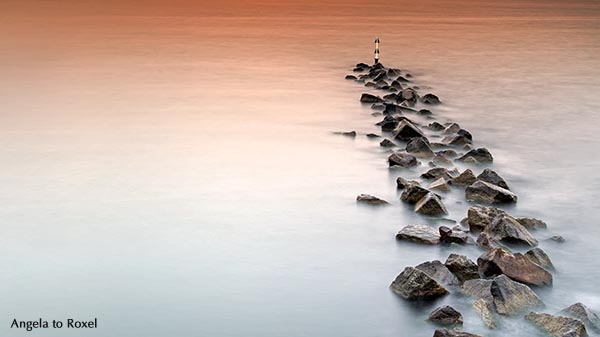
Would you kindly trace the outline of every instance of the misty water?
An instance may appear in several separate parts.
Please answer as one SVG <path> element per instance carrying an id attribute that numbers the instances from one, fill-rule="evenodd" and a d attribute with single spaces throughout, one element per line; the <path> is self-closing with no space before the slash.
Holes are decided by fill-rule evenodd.
<path id="1" fill-rule="evenodd" d="M 133 5 L 97 13 L 80 4 L 67 12 L 49 1 L 31 11 L 22 3 L 8 2 L 3 11 L 0 62 L 0 222 L 3 228 L 0 237 L 0 334 L 4 336 L 395 336 L 431 336 L 435 328 L 424 319 L 438 305 L 451 304 L 465 315 L 464 330 L 489 336 L 537 336 L 537 332 L 519 317 L 502 320 L 498 331 L 487 331 L 465 298 L 451 295 L 426 305 L 406 302 L 388 290 L 389 283 L 407 266 L 460 253 L 475 259 L 482 253 L 477 247 L 427 247 L 395 241 L 395 234 L 404 224 L 443 224 L 418 216 L 398 199 L 395 177 L 416 177 L 425 169 L 389 170 L 385 161 L 389 153 L 363 134 L 379 131 L 370 108 L 357 101 L 366 88 L 343 78 L 357 62 L 371 62 L 374 36 L 380 36 L 382 63 L 412 72 L 415 84 L 439 95 L 445 104 L 431 108 L 438 122 L 454 121 L 472 132 L 476 145 L 488 147 L 496 159 L 493 166 L 520 198 L 510 214 L 542 218 L 550 228 L 534 233 L 557 267 L 552 289 L 535 289 L 550 314 L 578 301 L 600 311 L 599 266 L 600 169 L 598 127 L 600 120 L 600 6 L 590 1 L 479 2 L 427 3 L 412 8 L 408 3 L 386 2 L 335 4 L 242 6 L 240 10 L 149 11 L 139 15 Z M 9 328 L 11 320 L 99 318 L 98 330 L 42 330 L 31 333 Z M 457 190 L 445 197 L 450 219 L 461 220 L 469 205 Z M 359 207 L 354 200 L 359 193 L 371 193 L 394 203 L 388 208 Z M 568 240 L 561 245 L 545 239 L 560 234 Z M 352 130 L 360 134 L 354 139 L 332 133 Z"/>

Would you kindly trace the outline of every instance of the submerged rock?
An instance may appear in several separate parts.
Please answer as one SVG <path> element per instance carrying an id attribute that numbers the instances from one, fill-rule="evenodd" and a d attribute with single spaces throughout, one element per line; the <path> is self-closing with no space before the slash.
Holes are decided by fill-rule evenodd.
<path id="1" fill-rule="evenodd" d="M 362 203 L 372 205 L 379 205 L 377 206 L 384 205 L 389 205 L 389 202 L 386 201 L 377 197 L 367 194 L 359 194 L 356 199 L 358 203 Z"/>
<path id="2" fill-rule="evenodd" d="M 429 226 L 425 225 L 408 225 L 403 228 L 397 233 L 396 238 L 398 240 L 412 241 L 412 242 L 428 244 L 438 244 L 440 239 L 439 234 L 437 230 Z"/>
<path id="3" fill-rule="evenodd" d="M 536 246 L 538 242 L 529 232 L 529 231 L 511 216 L 507 214 L 503 214 L 496 217 L 489 226 L 485 228 L 484 232 L 488 234 L 490 238 L 496 241 L 514 244 L 522 244 L 530 246 Z"/>
<path id="4" fill-rule="evenodd" d="M 428 320 L 434 323 L 441 325 L 463 325 L 463 318 L 460 312 L 451 307 L 452 306 L 445 306 L 436 308 L 429 314 Z"/>
<path id="5" fill-rule="evenodd" d="M 381 137 L 377 134 L 371 133 L 366 134 L 366 137 L 369 138 L 377 138 Z"/>
<path id="6" fill-rule="evenodd" d="M 390 167 L 394 166 L 398 166 L 402 167 L 407 168 L 413 167 L 418 165 L 418 161 L 417 161 L 416 157 L 413 156 L 408 154 L 400 153 L 394 153 L 388 157 L 388 162 Z"/>
<path id="7" fill-rule="evenodd" d="M 421 98 L 422 102 L 426 104 L 437 104 L 441 103 L 438 96 L 434 95 L 435 94 L 428 93 Z"/>
<path id="8" fill-rule="evenodd" d="M 533 248 L 525 253 L 525 255 L 529 260 L 543 268 L 549 270 L 554 269 L 554 267 L 548 255 L 540 248 Z"/>
<path id="9" fill-rule="evenodd" d="M 555 235 L 551 237 L 547 240 L 550 240 L 558 243 L 562 243 L 566 242 L 565 238 L 559 235 Z"/>
<path id="10" fill-rule="evenodd" d="M 448 213 L 444 205 L 438 196 L 432 193 L 429 193 L 415 204 L 415 212 L 422 214 L 436 216 L 440 215 L 449 214 Z"/>
<path id="11" fill-rule="evenodd" d="M 505 180 L 499 175 L 494 171 L 490 169 L 484 169 L 482 173 L 481 174 L 477 176 L 477 179 L 500 187 L 509 190 L 509 188 Z"/>
<path id="12" fill-rule="evenodd" d="M 478 258 L 477 263 L 481 274 L 487 277 L 500 275 L 503 274 L 516 281 L 530 285 L 543 286 L 547 286 L 552 285 L 552 275 L 544 269 L 531 261 L 522 254 L 516 252 L 514 255 L 502 248 L 495 248 L 485 253 Z"/>
<path id="13" fill-rule="evenodd" d="M 478 267 L 476 263 L 464 255 L 454 254 L 450 254 L 444 264 L 457 278 L 462 284 L 466 281 L 479 278 Z"/>
<path id="14" fill-rule="evenodd" d="M 344 136 L 352 137 L 356 137 L 357 134 L 356 131 L 351 131 L 347 132 L 342 132 L 341 134 Z"/>
<path id="15" fill-rule="evenodd" d="M 582 303 L 578 302 L 561 311 L 561 314 L 580 320 L 589 330 L 593 330 L 600 333 L 600 319 L 597 314 Z"/>
<path id="16" fill-rule="evenodd" d="M 429 141 L 425 138 L 413 138 L 406 144 L 406 151 L 411 154 L 417 157 L 422 158 L 430 158 L 434 156 L 434 153 L 430 146 Z"/>
<path id="17" fill-rule="evenodd" d="M 422 263 L 415 267 L 415 268 L 420 270 L 424 272 L 429 276 L 438 282 L 443 285 L 454 286 L 460 285 L 460 281 L 451 273 L 447 267 L 438 260 L 429 261 Z"/>
<path id="18" fill-rule="evenodd" d="M 527 309 L 532 309 L 543 304 L 539 298 L 528 286 L 514 281 L 505 275 L 500 275 L 493 279 L 490 290 L 493 298 L 493 302 L 498 313 L 502 315 L 515 315 Z"/>
<path id="19" fill-rule="evenodd" d="M 547 224 L 543 221 L 535 218 L 521 217 L 520 218 L 516 218 L 516 219 L 520 224 L 529 229 L 535 229 L 533 230 L 541 229 L 545 229 L 547 228 Z"/>
<path id="20" fill-rule="evenodd" d="M 435 330 L 433 337 L 483 337 L 481 336 L 470 333 L 461 331 L 442 329 L 437 329 L 439 330 Z"/>
<path id="21" fill-rule="evenodd" d="M 454 177 L 451 181 L 453 185 L 462 186 L 468 186 L 474 183 L 477 179 L 474 174 L 472 170 L 468 169 L 466 169 L 459 175 L 455 178 Z"/>
<path id="22" fill-rule="evenodd" d="M 393 132 L 393 137 L 396 139 L 407 141 L 413 138 L 426 138 L 420 129 L 412 123 L 406 119 L 400 122 Z"/>
<path id="23" fill-rule="evenodd" d="M 380 142 L 380 146 L 383 147 L 393 147 L 397 145 L 390 140 L 386 138 Z"/>
<path id="24" fill-rule="evenodd" d="M 497 216 L 506 214 L 506 212 L 498 208 L 488 206 L 474 205 L 469 208 L 467 216 L 467 223 L 470 227 L 470 231 L 475 232 L 483 231 L 484 229 L 488 227 Z"/>
<path id="25" fill-rule="evenodd" d="M 346 75 L 345 78 L 347 80 L 357 80 L 358 78 L 356 76 L 352 75 Z"/>
<path id="26" fill-rule="evenodd" d="M 488 328 L 493 329 L 497 328 L 497 321 L 496 316 L 493 311 L 489 301 L 482 298 L 480 298 L 473 303 L 473 308 L 481 318 L 483 322 Z"/>
<path id="27" fill-rule="evenodd" d="M 457 159 L 457 161 L 470 162 L 479 163 L 489 163 L 493 162 L 493 158 L 490 152 L 485 148 L 477 148 L 479 149 L 475 149 L 471 150 L 461 157 Z"/>
<path id="28" fill-rule="evenodd" d="M 395 280 L 391 283 L 390 288 L 398 295 L 408 300 L 424 300 L 433 299 L 448 294 L 448 291 L 435 280 L 422 271 L 412 267 L 406 267 L 402 273 L 397 276 Z"/>
<path id="29" fill-rule="evenodd" d="M 371 94 L 365 93 L 363 93 L 360 99 L 361 102 L 364 103 L 382 103 L 385 101 L 382 98 Z"/>
<path id="30" fill-rule="evenodd" d="M 422 187 L 416 183 L 411 183 L 406 185 L 403 193 L 402 193 L 400 198 L 401 200 L 410 204 L 415 204 L 428 194 L 430 191 Z"/>
<path id="31" fill-rule="evenodd" d="M 525 316 L 525 319 L 533 324 L 552 337 L 580 337 L 587 336 L 587 332 L 584 325 L 581 321 L 572 318 L 552 315 L 544 313 L 539 313 L 531 312 Z"/>
<path id="32" fill-rule="evenodd" d="M 516 195 L 510 191 L 489 183 L 478 180 L 466 188 L 466 198 L 470 201 L 482 202 L 491 204 L 500 203 L 516 203 L 518 199 Z"/>

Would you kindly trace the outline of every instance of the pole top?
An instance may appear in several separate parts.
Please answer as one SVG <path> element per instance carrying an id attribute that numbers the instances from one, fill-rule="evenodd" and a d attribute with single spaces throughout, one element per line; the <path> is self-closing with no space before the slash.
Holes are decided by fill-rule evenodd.
<path id="1" fill-rule="evenodd" d="M 379 37 L 376 37 L 374 42 L 376 43 L 380 43 Z"/>

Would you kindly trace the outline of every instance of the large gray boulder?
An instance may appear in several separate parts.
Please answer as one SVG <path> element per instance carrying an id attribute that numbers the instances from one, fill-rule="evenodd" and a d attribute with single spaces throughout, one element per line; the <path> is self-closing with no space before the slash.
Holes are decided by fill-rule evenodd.
<path id="1" fill-rule="evenodd" d="M 544 269 L 531 261 L 521 253 L 515 253 L 514 255 L 502 248 L 495 248 L 485 253 L 478 258 L 477 262 L 480 274 L 486 277 L 496 276 L 503 274 L 516 281 L 530 285 L 541 286 L 548 286 L 552 285 L 552 275 Z"/>
<path id="2" fill-rule="evenodd" d="M 477 178 L 478 179 L 485 182 L 498 186 L 505 189 L 510 190 L 507 183 L 506 182 L 501 176 L 494 171 L 490 169 L 484 169 L 481 174 L 478 175 Z"/>
<path id="3" fill-rule="evenodd" d="M 438 259 L 433 261 L 429 261 L 419 264 L 415 268 L 420 270 L 424 272 L 435 280 L 439 283 L 443 285 L 452 286 L 459 286 L 460 282 L 455 275 L 451 273 L 449 269 L 442 263 Z"/>
<path id="4" fill-rule="evenodd" d="M 388 157 L 388 163 L 390 167 L 397 166 L 408 168 L 413 167 L 418 165 L 418 161 L 417 161 L 416 157 L 413 156 L 409 154 L 399 153 L 394 153 Z"/>
<path id="5" fill-rule="evenodd" d="M 414 138 L 427 138 L 419 128 L 409 121 L 405 119 L 400 122 L 393 132 L 393 137 L 399 140 L 408 141 Z"/>
<path id="6" fill-rule="evenodd" d="M 448 291 L 435 280 L 422 271 L 412 267 L 406 267 L 402 273 L 397 276 L 395 280 L 391 283 L 390 288 L 397 294 L 407 300 L 427 300 L 436 298 L 448 294 Z"/>
<path id="7" fill-rule="evenodd" d="M 417 183 L 412 182 L 407 185 L 405 185 L 403 193 L 401 195 L 400 199 L 405 202 L 411 204 L 415 204 L 427 195 L 430 191 L 422 187 Z"/>
<path id="8" fill-rule="evenodd" d="M 495 218 L 490 225 L 485 228 L 484 233 L 488 234 L 490 238 L 496 241 L 505 243 L 526 245 L 532 247 L 537 246 L 538 242 L 529 232 L 525 227 L 521 225 L 518 221 L 508 214 L 500 215 Z"/>
<path id="9" fill-rule="evenodd" d="M 578 302 L 561 311 L 561 314 L 577 319 L 584 323 L 587 329 L 595 331 L 600 333 L 600 319 L 597 314 L 582 303 Z"/>
<path id="10" fill-rule="evenodd" d="M 549 314 L 531 312 L 525 316 L 525 319 L 552 337 L 580 337 L 587 336 L 587 332 L 583 323 L 579 320 L 567 317 L 551 315 Z"/>
<path id="11" fill-rule="evenodd" d="M 423 158 L 430 158 L 434 156 L 434 153 L 430 146 L 429 141 L 425 138 L 413 138 L 406 144 L 406 151 L 416 157 Z"/>
<path id="12" fill-rule="evenodd" d="M 467 224 L 469 225 L 470 231 L 474 232 L 478 232 L 482 231 L 486 228 L 492 223 L 494 219 L 500 215 L 505 215 L 506 212 L 498 208 L 488 206 L 474 205 L 469 208 L 467 216 Z"/>
<path id="13" fill-rule="evenodd" d="M 429 314 L 428 320 L 434 323 L 441 325 L 447 325 L 454 326 L 463 324 L 463 318 L 460 312 L 450 306 L 446 305 L 446 306 L 436 308 Z"/>
<path id="14" fill-rule="evenodd" d="M 479 278 L 479 273 L 477 264 L 466 256 L 452 253 L 454 254 L 450 254 L 444 264 L 457 278 L 461 283 L 470 280 Z"/>
<path id="15" fill-rule="evenodd" d="M 469 237 L 467 233 L 459 229 L 453 229 L 446 226 L 440 226 L 439 229 L 440 237 L 440 241 L 449 244 L 454 243 L 459 244 L 463 244 L 473 243 L 473 240 Z"/>
<path id="16" fill-rule="evenodd" d="M 552 270 L 555 268 L 554 267 L 548 255 L 540 248 L 533 248 L 525 253 L 525 255 L 529 260 L 543 268 L 548 270 Z"/>
<path id="17" fill-rule="evenodd" d="M 435 228 L 425 225 L 412 224 L 414 225 L 408 225 L 404 227 L 397 233 L 396 238 L 397 240 L 401 240 L 427 244 L 438 244 L 440 239 L 439 233 Z"/>
<path id="18" fill-rule="evenodd" d="M 489 151 L 485 148 L 478 148 L 469 151 L 464 155 L 455 160 L 465 162 L 472 163 L 489 163 L 493 162 L 493 157 Z"/>
<path id="19" fill-rule="evenodd" d="M 415 204 L 415 212 L 426 215 L 436 216 L 443 215 L 448 213 L 444 205 L 438 196 L 431 192 L 427 194 L 420 200 Z"/>
<path id="20" fill-rule="evenodd" d="M 514 281 L 505 275 L 500 275 L 493 279 L 490 290 L 493 298 L 493 302 L 497 312 L 502 315 L 506 315 L 511 316 L 522 312 L 528 309 L 532 309 L 543 304 L 539 298 L 528 286 Z"/>
<path id="21" fill-rule="evenodd" d="M 451 180 L 452 185 L 463 186 L 468 186 L 474 183 L 477 179 L 474 174 L 472 170 L 468 169 L 466 169 L 459 175 Z"/>
<path id="22" fill-rule="evenodd" d="M 517 203 L 517 196 L 510 191 L 489 183 L 478 180 L 471 185 L 466 188 L 466 198 L 471 201 L 487 203 L 491 204 L 510 203 Z"/>

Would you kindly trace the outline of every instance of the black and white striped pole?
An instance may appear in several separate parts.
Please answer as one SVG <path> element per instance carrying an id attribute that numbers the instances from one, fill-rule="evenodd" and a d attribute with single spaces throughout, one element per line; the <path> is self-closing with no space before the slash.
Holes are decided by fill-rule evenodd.
<path id="1" fill-rule="evenodd" d="M 379 37 L 376 37 L 375 42 L 374 40 L 375 44 L 374 60 L 375 64 L 378 64 L 379 62 L 379 53 L 380 55 L 379 48 L 379 44 L 380 42 Z"/>

